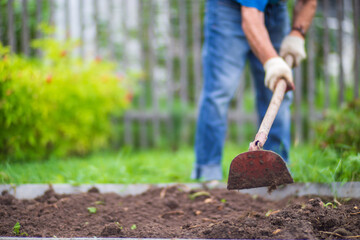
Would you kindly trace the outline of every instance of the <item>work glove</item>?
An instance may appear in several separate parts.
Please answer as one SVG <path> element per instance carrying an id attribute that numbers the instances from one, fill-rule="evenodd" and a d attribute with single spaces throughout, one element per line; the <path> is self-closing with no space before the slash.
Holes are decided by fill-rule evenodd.
<path id="1" fill-rule="evenodd" d="M 273 57 L 275 58 L 271 58 L 265 62 L 264 66 L 265 72 L 265 85 L 272 91 L 274 91 L 278 80 L 282 78 L 286 80 L 287 86 L 287 90 L 293 90 L 294 86 L 291 68 L 289 66 L 281 57 Z"/>
<path id="2" fill-rule="evenodd" d="M 297 36 L 287 35 L 282 42 L 280 49 L 280 56 L 285 59 L 289 54 L 293 59 L 293 66 L 290 67 L 298 67 L 302 60 L 306 58 L 305 46 L 305 42 L 303 38 Z"/>

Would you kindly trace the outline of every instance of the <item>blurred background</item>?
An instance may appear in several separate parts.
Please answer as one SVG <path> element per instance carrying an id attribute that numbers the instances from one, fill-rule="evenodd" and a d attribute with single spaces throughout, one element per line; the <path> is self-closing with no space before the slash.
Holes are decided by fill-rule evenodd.
<path id="1" fill-rule="evenodd" d="M 3 182 L 109 182 L 188 181 L 193 159 L 192 149 L 197 112 L 197 103 L 202 85 L 201 55 L 205 0 L 0 0 L 0 53 L 2 58 L 0 69 L 0 178 Z M 307 60 L 294 70 L 296 90 L 292 108 L 293 118 L 292 132 L 293 144 L 292 156 L 295 179 L 299 181 L 347 181 L 359 179 L 360 165 L 360 122 L 359 82 L 360 78 L 360 42 L 359 38 L 360 4 L 358 0 L 319 0 L 317 14 L 307 35 Z M 225 168 L 236 154 L 243 152 L 257 130 L 257 121 L 254 109 L 254 93 L 250 72 L 247 66 L 229 112 L 229 128 L 227 142 Z M 57 173 L 54 178 L 43 178 L 23 173 L 34 171 L 35 167 L 26 163 L 45 163 Z M 59 170 L 58 161 L 74 157 L 89 175 L 93 170 L 94 176 L 88 178 L 76 172 L 70 173 L 73 165 L 63 165 L 67 170 Z M 107 166 L 108 177 L 98 178 L 97 165 Z M 160 174 L 168 178 L 137 178 L 134 173 L 144 176 Z M 291 17 L 295 0 L 288 0 L 289 12 Z M 113 167 L 114 175 L 128 174 L 126 179 L 112 176 Z M 43 166 L 35 175 L 50 170 Z M 159 165 L 163 165 L 167 168 L 161 172 Z M 137 162 L 132 168 L 127 162 Z M 303 172 L 315 172 L 310 177 Z"/>

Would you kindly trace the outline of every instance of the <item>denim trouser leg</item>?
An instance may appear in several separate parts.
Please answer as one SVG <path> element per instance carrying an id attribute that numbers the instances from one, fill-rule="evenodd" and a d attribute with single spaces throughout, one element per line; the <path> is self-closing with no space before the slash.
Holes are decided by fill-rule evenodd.
<path id="1" fill-rule="evenodd" d="M 225 1 L 209 0 L 206 5 L 205 28 L 205 40 L 203 48 L 203 66 L 204 84 L 199 104 L 199 109 L 195 141 L 195 149 L 196 161 L 192 175 L 192 178 L 206 180 L 218 180 L 222 179 L 222 170 L 221 166 L 222 152 L 226 134 L 227 126 L 227 114 L 228 106 L 237 88 L 245 62 L 246 57 L 250 49 L 245 36 L 241 28 L 241 22 L 240 5 L 234 1 Z"/>
<path id="2" fill-rule="evenodd" d="M 251 66 L 255 81 L 257 109 L 261 120 L 264 115 L 272 94 L 264 85 L 264 71 L 261 64 L 252 53 L 246 38 L 241 27 L 241 15 L 240 6 L 236 1 L 230 0 L 208 0 L 206 5 L 205 28 L 205 40 L 203 48 L 203 66 L 204 84 L 202 94 L 200 98 L 195 143 L 196 162 L 192 174 L 192 178 L 206 180 L 218 180 L 222 179 L 222 172 L 221 163 L 223 147 L 225 139 L 227 127 L 227 114 L 228 106 L 237 88 L 246 60 L 250 59 Z M 290 113 L 288 108 L 290 103 L 290 93 L 282 106 L 274 123 L 274 127 L 271 131 L 267 142 L 264 148 L 273 150 L 281 154 L 286 158 L 289 147 Z M 288 24 L 286 9 L 286 5 L 273 7 L 265 13 L 265 17 L 266 25 L 269 30 L 271 39 L 277 49 L 290 26 L 285 27 L 284 24 Z M 280 14 L 275 9 L 281 7 Z M 253 140 L 249 138 L 249 142 Z"/>

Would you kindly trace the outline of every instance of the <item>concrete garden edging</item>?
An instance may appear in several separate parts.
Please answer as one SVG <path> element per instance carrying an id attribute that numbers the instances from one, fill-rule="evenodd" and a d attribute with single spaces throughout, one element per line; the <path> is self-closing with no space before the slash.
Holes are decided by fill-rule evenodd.
<path id="1" fill-rule="evenodd" d="M 328 196 L 335 195 L 338 197 L 360 198 L 360 182 L 336 183 L 338 182 L 330 184 L 308 183 L 297 183 L 284 186 L 275 190 L 270 195 L 267 191 L 266 187 L 252 189 L 240 190 L 241 193 L 246 193 L 263 197 L 270 200 L 278 200 L 291 195 L 300 196 L 316 194 L 322 196 Z M 176 185 L 181 185 L 186 188 L 192 189 L 199 188 L 226 188 L 226 183 L 213 184 L 191 183 L 184 184 L 171 183 L 167 184 L 84 184 L 76 186 L 69 184 L 53 184 L 51 185 L 56 193 L 63 194 L 69 194 L 86 192 L 86 191 L 95 186 L 102 193 L 108 193 L 112 192 L 123 196 L 140 194 L 154 187 L 164 187 Z M 19 185 L 3 184 L 0 187 L 0 192 L 7 190 L 11 194 L 20 199 L 31 199 L 41 195 L 47 190 L 48 190 L 50 185 L 46 184 L 23 184 Z"/>

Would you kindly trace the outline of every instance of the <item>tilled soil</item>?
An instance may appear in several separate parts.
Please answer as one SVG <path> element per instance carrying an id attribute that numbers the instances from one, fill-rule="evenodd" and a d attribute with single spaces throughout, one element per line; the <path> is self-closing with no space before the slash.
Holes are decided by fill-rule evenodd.
<path id="1" fill-rule="evenodd" d="M 339 238 L 347 238 L 351 239 L 360 237 L 360 199 L 343 199 L 336 203 L 332 198 L 323 199 L 313 196 L 297 198 L 291 197 L 275 202 L 237 192 L 223 189 L 201 190 L 190 190 L 181 185 L 165 188 L 155 188 L 139 195 L 122 197 L 116 194 L 101 194 L 95 187 L 86 193 L 67 195 L 56 194 L 51 188 L 44 195 L 33 200 L 18 200 L 4 191 L 0 197 L 0 236 L 15 236 L 13 227 L 18 221 L 20 224 L 19 235 L 33 237 L 116 237 L 139 238 L 285 238 L 289 239 L 300 238 L 326 238 L 330 239 Z M 96 207 L 96 213 L 90 213 L 88 207 Z"/>

